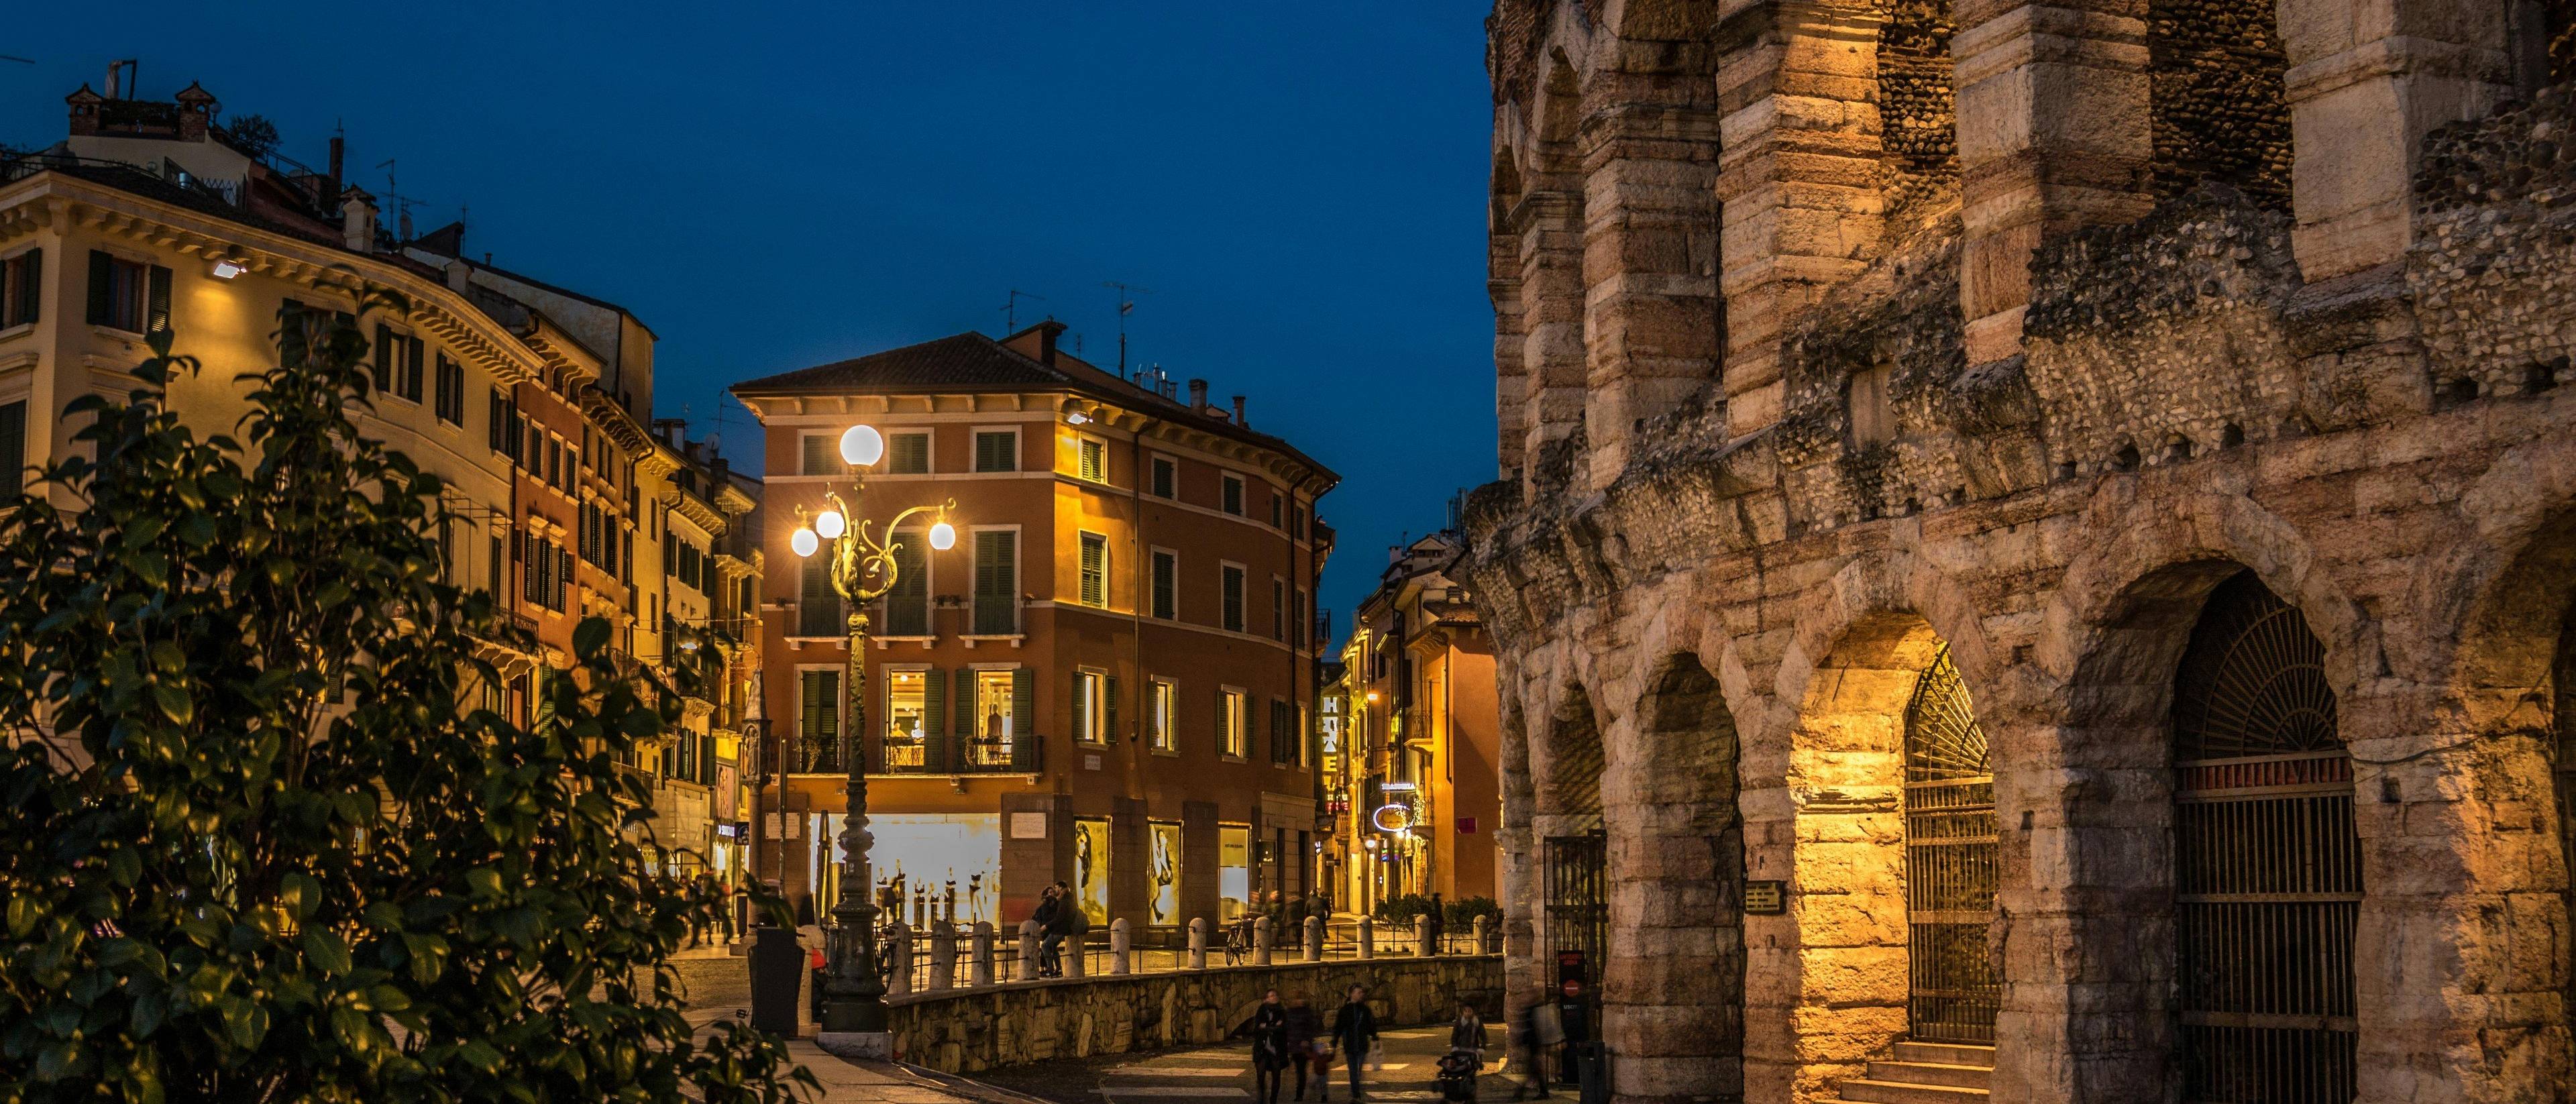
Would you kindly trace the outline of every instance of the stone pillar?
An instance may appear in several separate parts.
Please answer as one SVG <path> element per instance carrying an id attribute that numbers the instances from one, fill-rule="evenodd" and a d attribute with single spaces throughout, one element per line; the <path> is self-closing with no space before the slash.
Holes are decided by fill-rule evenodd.
<path id="1" fill-rule="evenodd" d="M 989 923 L 978 921 L 973 924 L 970 940 L 970 964 L 969 985 L 976 988 L 991 987 L 995 982 L 994 939 L 995 931 Z"/>
<path id="2" fill-rule="evenodd" d="M 1122 976 L 1131 973 L 1130 950 L 1130 930 L 1127 919 L 1122 917 L 1113 921 L 1110 928 L 1110 975 Z"/>
<path id="3" fill-rule="evenodd" d="M 1024 981 L 1036 978 L 1039 972 L 1039 961 L 1040 951 L 1038 925 L 1032 920 L 1025 920 L 1020 924 L 1017 979 Z"/>
<path id="4" fill-rule="evenodd" d="M 1480 914 L 1473 918 L 1471 927 L 1474 953 L 1479 955 L 1489 953 L 1488 917 Z"/>
<path id="5" fill-rule="evenodd" d="M 1087 975 L 1087 948 L 1088 932 L 1067 936 L 1061 946 L 1062 976 L 1066 978 L 1081 978 Z"/>
<path id="6" fill-rule="evenodd" d="M 2507 4 L 2473 0 L 2279 0 L 2279 30 L 2289 68 L 2284 81 L 2293 134 L 2294 249 L 2305 279 L 2313 283 L 2398 260 L 2414 237 L 2412 180 L 2427 132 L 2444 124 L 2483 116 L 2514 93 L 2507 43 Z"/>
<path id="7" fill-rule="evenodd" d="M 1956 0 L 1953 11 L 1957 32 L 1952 39 L 1964 237 L 1960 273 L 1967 359 L 1971 366 L 2003 360 L 2021 352 L 2022 315 L 2029 301 L 2029 260 L 2042 240 L 2084 225 L 2127 223 L 2152 209 L 2152 136 L 2144 0 L 2061 0 L 2053 5 L 2012 0 Z"/>
<path id="8" fill-rule="evenodd" d="M 937 920 L 932 923 L 930 944 L 931 952 L 931 966 L 928 982 L 931 991 L 944 991 L 954 988 L 957 958 L 957 950 L 954 924 L 946 920 Z"/>
<path id="9" fill-rule="evenodd" d="M 1433 938 L 1434 923 L 1427 913 L 1416 917 L 1415 925 L 1415 952 L 1417 957 L 1431 957 L 1439 952 Z"/>
<path id="10" fill-rule="evenodd" d="M 1519 262 L 1519 235 L 1508 223 L 1510 209 L 1518 205 L 1517 185 L 1510 196 L 1498 194 L 1489 233 L 1489 266 L 1488 297 L 1495 314 L 1494 356 L 1496 371 L 1495 404 L 1499 477 L 1512 478 L 1523 466 L 1528 433 L 1524 409 L 1529 388 L 1527 367 L 1522 358 L 1524 341 Z M 1496 168 L 1497 176 L 1508 171 L 1507 161 Z"/>
<path id="11" fill-rule="evenodd" d="M 887 996 L 905 996 L 912 992 L 912 944 L 910 927 L 899 921 L 889 926 L 885 944 L 890 948 L 890 976 L 885 979 Z"/>
<path id="12" fill-rule="evenodd" d="M 1203 970 L 1207 968 L 1208 921 L 1203 917 L 1191 918 L 1188 930 L 1187 959 L 1188 969 Z"/>
<path id="13" fill-rule="evenodd" d="M 1585 415 L 1586 356 L 1585 352 L 1581 226 L 1582 202 L 1579 183 L 1569 171 L 1563 180 L 1540 182 L 1522 197 L 1511 217 L 1519 232 L 1518 327 L 1523 393 L 1520 398 L 1525 478 L 1532 478 L 1545 446 L 1575 435 Z"/>
<path id="14" fill-rule="evenodd" d="M 1362 959 L 1370 959 L 1374 957 L 1374 925 L 1372 917 L 1362 916 L 1358 922 L 1358 957 Z"/>
<path id="15" fill-rule="evenodd" d="M 1604 106 L 1588 114 L 1579 137 L 1585 178 L 1583 260 L 1586 363 L 1585 426 L 1590 487 L 1606 486 L 1625 468 L 1642 421 L 1675 408 L 1707 385 L 1722 357 L 1717 293 L 1718 213 L 1713 194 L 1720 132 L 1719 115 L 1705 104 L 1669 100 L 1682 90 L 1708 87 L 1659 70 L 1697 61 L 1699 46 L 1636 53 L 1656 59 L 1658 71 L 1614 74 L 1605 79 L 1613 87 L 1586 90 Z"/>
<path id="16" fill-rule="evenodd" d="M 1748 434 L 1778 422 L 1786 402 L 1780 347 L 1789 321 L 1865 266 L 1882 235 L 1884 211 L 1878 188 L 1880 150 L 1875 43 L 1883 16 L 1862 2 L 1826 0 L 1815 4 L 1744 5 L 1725 22 L 1742 25 L 1741 42 L 1717 61 L 1715 87 L 1724 136 L 1714 188 L 1723 227 L 1719 286 L 1724 296 L 1724 388 L 1729 433 Z"/>
<path id="17" fill-rule="evenodd" d="M 1325 935 L 1325 922 L 1322 917 L 1309 915 L 1304 921 L 1304 961 L 1317 962 L 1322 961 Z"/>
<path id="18" fill-rule="evenodd" d="M 1254 953 L 1253 964 L 1261 966 L 1271 965 L 1273 945 L 1273 934 L 1271 926 L 1271 919 L 1267 916 L 1255 917 L 1254 928 Z"/>

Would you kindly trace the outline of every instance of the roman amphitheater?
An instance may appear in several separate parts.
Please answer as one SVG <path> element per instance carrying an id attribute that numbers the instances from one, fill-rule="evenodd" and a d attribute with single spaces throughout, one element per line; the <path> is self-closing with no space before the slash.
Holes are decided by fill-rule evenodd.
<path id="1" fill-rule="evenodd" d="M 1466 571 L 1503 657 L 1511 1004 L 1558 993 L 1560 953 L 1580 952 L 1620 1101 L 2448 1102 L 2573 1100 L 2570 856 L 2576 837 L 2576 133 L 2565 5 L 2511 0 L 1501 0 L 1488 22 L 1494 111 L 1491 241 L 1502 478 L 1473 496 Z"/>

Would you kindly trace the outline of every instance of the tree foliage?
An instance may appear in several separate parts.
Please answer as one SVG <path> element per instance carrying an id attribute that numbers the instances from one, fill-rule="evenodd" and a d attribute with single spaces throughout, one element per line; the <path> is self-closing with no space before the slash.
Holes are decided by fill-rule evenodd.
<path id="1" fill-rule="evenodd" d="M 0 718 L 12 740 L 0 763 L 9 826 L 0 836 L 7 948 L 0 984 L 0 1100 L 428 1101 L 785 1100 L 812 1079 L 788 1068 L 779 1041 L 727 1022 L 693 1036 L 667 959 L 690 940 L 720 935 L 727 910 L 717 881 L 662 872 L 651 863 L 650 793 L 617 759 L 676 726 L 677 697 L 618 658 L 603 620 L 578 625 L 571 670 L 538 680 L 533 723 L 522 728 L 497 710 L 498 657 L 534 650 L 485 595 L 443 580 L 441 480 L 360 434 L 352 412 L 367 403 L 366 343 L 352 322 L 320 315 L 284 319 L 285 366 L 238 377 L 253 404 L 233 436 L 195 433 L 164 401 L 171 384 L 203 371 L 157 338 L 128 401 L 76 400 L 77 457 L 56 462 L 0 522 Z M 369 310 L 400 307 L 374 292 Z"/>

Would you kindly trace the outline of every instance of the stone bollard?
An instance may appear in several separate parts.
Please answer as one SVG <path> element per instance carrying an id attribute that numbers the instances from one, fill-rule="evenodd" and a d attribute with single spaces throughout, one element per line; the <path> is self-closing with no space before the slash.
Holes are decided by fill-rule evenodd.
<path id="1" fill-rule="evenodd" d="M 1308 916 L 1304 922 L 1304 962 L 1317 962 L 1322 960 L 1323 955 L 1325 922 L 1321 916 Z"/>
<path id="2" fill-rule="evenodd" d="M 1066 937 L 1060 949 L 1061 970 L 1059 975 L 1065 978 L 1080 978 L 1087 975 L 1087 957 L 1086 952 L 1088 933 L 1078 933 Z"/>
<path id="3" fill-rule="evenodd" d="M 931 991 L 945 991 L 955 987 L 957 952 L 954 924 L 944 919 L 932 922 L 930 943 L 931 959 L 928 987 Z"/>
<path id="4" fill-rule="evenodd" d="M 1362 959 L 1372 959 L 1374 955 L 1374 923 L 1372 918 L 1364 916 L 1358 920 L 1358 956 Z"/>
<path id="5" fill-rule="evenodd" d="M 889 976 L 885 979 L 887 996 L 902 996 L 912 993 L 911 974 L 911 935 L 909 927 L 899 921 L 891 925 L 886 938 L 891 951 Z"/>
<path id="6" fill-rule="evenodd" d="M 1427 957 L 1435 955 L 1439 952 L 1433 937 L 1433 920 L 1425 914 L 1417 917 L 1415 924 L 1416 952 L 1417 957 Z"/>
<path id="7" fill-rule="evenodd" d="M 1188 968 L 1194 970 L 1203 970 L 1207 968 L 1207 920 L 1203 917 L 1192 919 L 1189 924 L 1188 941 Z"/>
<path id="8" fill-rule="evenodd" d="M 970 964 L 969 985 L 976 988 L 985 988 L 994 985 L 994 930 L 991 924 L 977 920 L 973 925 L 970 940 Z"/>
<path id="9" fill-rule="evenodd" d="M 1273 944 L 1273 935 L 1270 918 L 1266 916 L 1255 917 L 1254 928 L 1254 950 L 1253 965 L 1266 966 L 1271 964 Z"/>
<path id="10" fill-rule="evenodd" d="M 1019 928 L 1019 961 L 1017 979 L 1023 981 L 1035 979 L 1038 975 L 1039 963 L 1039 940 L 1038 927 L 1034 920 L 1024 920 Z"/>
<path id="11" fill-rule="evenodd" d="M 1489 953 L 1488 917 L 1480 914 L 1473 918 L 1471 930 L 1475 953 L 1480 955 Z"/>
<path id="12" fill-rule="evenodd" d="M 1128 975 L 1131 971 L 1131 939 L 1128 919 L 1122 917 L 1113 921 L 1110 927 L 1110 949 L 1111 955 L 1109 971 L 1110 975 Z"/>

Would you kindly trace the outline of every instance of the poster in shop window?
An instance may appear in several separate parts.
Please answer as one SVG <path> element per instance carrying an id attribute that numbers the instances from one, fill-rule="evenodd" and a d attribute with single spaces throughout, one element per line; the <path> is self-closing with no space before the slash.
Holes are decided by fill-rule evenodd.
<path id="1" fill-rule="evenodd" d="M 1074 888 L 1077 899 L 1094 927 L 1105 927 L 1109 920 L 1108 901 L 1109 825 L 1106 820 L 1083 819 L 1075 821 L 1075 871 Z"/>
<path id="2" fill-rule="evenodd" d="M 1155 823 L 1150 826 L 1151 848 L 1151 895 L 1149 901 L 1149 923 L 1155 925 L 1173 925 L 1179 923 L 1178 889 L 1182 851 L 1180 825 L 1175 823 Z"/>

